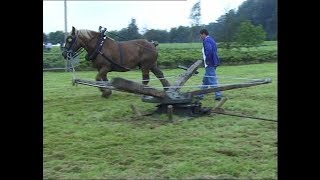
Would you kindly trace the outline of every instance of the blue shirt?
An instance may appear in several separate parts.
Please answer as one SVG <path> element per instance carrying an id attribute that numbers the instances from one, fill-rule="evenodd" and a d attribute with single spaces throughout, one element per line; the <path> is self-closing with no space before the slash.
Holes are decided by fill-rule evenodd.
<path id="1" fill-rule="evenodd" d="M 203 40 L 204 53 L 206 58 L 205 61 L 208 66 L 212 67 L 216 67 L 220 65 L 220 60 L 218 56 L 217 47 L 216 43 L 212 37 L 208 36 Z"/>

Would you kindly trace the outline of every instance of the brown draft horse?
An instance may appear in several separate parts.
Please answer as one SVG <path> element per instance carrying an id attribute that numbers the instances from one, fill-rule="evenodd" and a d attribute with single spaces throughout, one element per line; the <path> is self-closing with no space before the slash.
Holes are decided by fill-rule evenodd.
<path id="1" fill-rule="evenodd" d="M 67 59 L 68 55 L 75 56 L 80 49 L 84 48 L 88 53 L 86 58 L 92 61 L 94 68 L 97 68 L 98 72 L 96 79 L 98 81 L 108 81 L 107 73 L 112 71 L 123 72 L 136 68 L 138 65 L 142 72 L 142 84 L 147 85 L 149 81 L 149 71 L 151 70 L 161 82 L 163 87 L 169 87 L 170 85 L 157 65 L 157 61 L 158 53 L 155 44 L 144 39 L 139 39 L 127 41 L 122 41 L 118 42 L 105 35 L 106 30 L 98 32 L 90 30 L 82 29 L 77 30 L 75 27 L 72 27 L 72 31 L 66 39 L 65 46 L 62 56 Z M 111 94 L 111 90 L 103 88 L 99 88 L 102 93 L 102 97 L 109 97 Z"/>

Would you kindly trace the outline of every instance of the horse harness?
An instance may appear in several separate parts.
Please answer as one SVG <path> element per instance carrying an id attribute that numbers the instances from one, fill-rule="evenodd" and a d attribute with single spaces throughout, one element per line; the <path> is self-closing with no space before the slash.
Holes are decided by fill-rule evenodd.
<path id="1" fill-rule="evenodd" d="M 101 30 L 101 26 L 99 29 L 100 31 L 100 35 L 98 41 L 97 41 L 95 49 L 93 53 L 91 54 L 88 53 L 85 57 L 86 60 L 95 60 L 99 53 L 100 54 L 105 58 L 105 59 L 111 63 L 111 68 L 114 69 L 119 69 L 125 71 L 129 71 L 130 69 L 126 67 L 123 66 L 123 50 L 121 46 L 121 43 L 118 42 L 119 51 L 120 55 L 120 64 L 117 63 L 110 58 L 105 55 L 101 50 L 103 46 L 106 39 L 106 30 L 108 29 L 104 28 L 105 29 Z"/>

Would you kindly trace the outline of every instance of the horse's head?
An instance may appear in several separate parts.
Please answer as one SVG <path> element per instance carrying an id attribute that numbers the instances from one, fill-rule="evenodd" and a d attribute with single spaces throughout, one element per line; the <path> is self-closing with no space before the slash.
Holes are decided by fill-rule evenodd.
<path id="1" fill-rule="evenodd" d="M 65 45 L 64 50 L 62 53 L 62 55 L 66 60 L 68 56 L 68 54 L 72 56 L 71 57 L 75 56 L 78 51 L 79 51 L 82 46 L 79 39 L 78 35 L 78 31 L 74 28 L 76 27 L 72 27 L 72 31 L 71 32 L 67 37 L 65 41 Z"/>

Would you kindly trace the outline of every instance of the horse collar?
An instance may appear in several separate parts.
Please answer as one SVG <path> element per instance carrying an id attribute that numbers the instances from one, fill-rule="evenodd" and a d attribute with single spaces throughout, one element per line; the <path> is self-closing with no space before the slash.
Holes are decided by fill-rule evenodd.
<path id="1" fill-rule="evenodd" d="M 96 59 L 97 55 L 100 54 L 102 48 L 104 44 L 106 37 L 103 32 L 103 30 L 100 34 L 99 38 L 96 44 L 95 49 L 91 55 L 89 53 L 85 56 L 86 60 L 92 60 Z"/>

